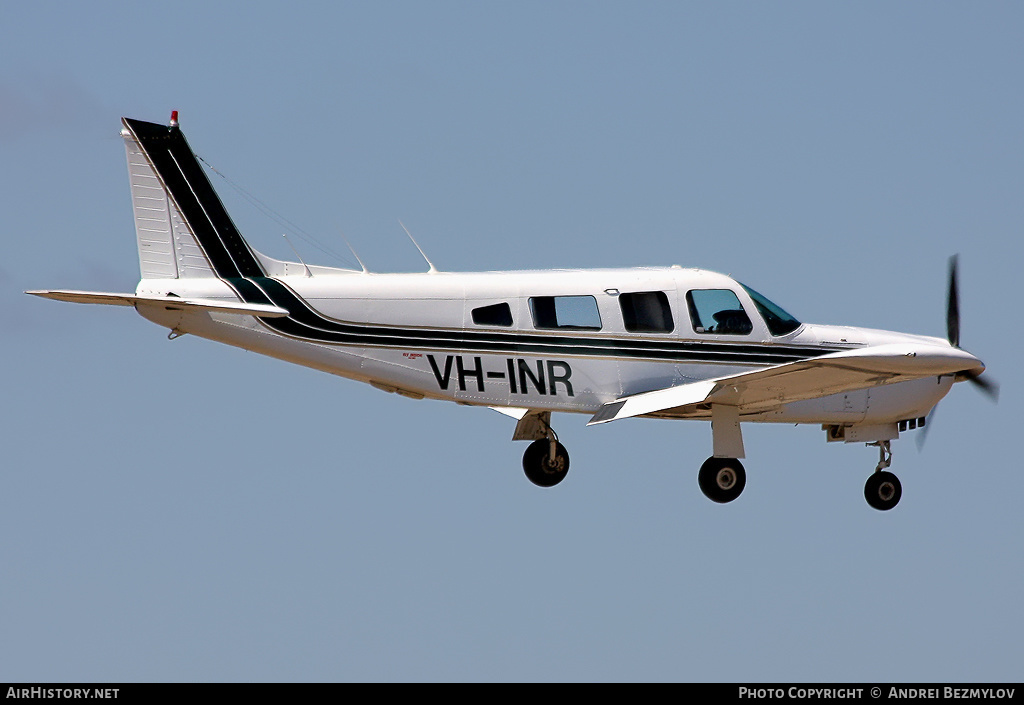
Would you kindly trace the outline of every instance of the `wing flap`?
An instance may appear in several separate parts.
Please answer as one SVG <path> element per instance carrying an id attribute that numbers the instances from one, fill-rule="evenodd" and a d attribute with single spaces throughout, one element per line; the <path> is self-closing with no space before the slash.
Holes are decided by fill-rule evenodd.
<path id="1" fill-rule="evenodd" d="M 711 380 L 696 382 L 621 398 L 604 404 L 590 420 L 587 425 L 594 425 L 620 419 L 703 403 L 716 387 L 717 381 Z"/>
<path id="2" fill-rule="evenodd" d="M 176 309 L 248 315 L 269 318 L 289 316 L 289 311 L 276 306 L 194 298 L 164 297 L 119 293 L 75 291 L 71 290 L 33 290 L 24 293 L 55 300 L 78 303 L 129 306 L 146 305 L 157 305 L 172 310 Z"/>

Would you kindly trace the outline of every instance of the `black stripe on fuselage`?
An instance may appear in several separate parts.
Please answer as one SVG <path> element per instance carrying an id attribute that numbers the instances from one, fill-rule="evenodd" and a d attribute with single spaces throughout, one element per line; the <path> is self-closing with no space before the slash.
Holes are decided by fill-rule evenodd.
<path id="1" fill-rule="evenodd" d="M 504 332 L 391 327 L 355 324 L 328 318 L 311 307 L 303 298 L 279 280 L 267 277 L 255 254 L 241 236 L 179 128 L 132 120 L 124 120 L 136 137 L 206 255 L 216 275 L 232 287 L 243 302 L 280 306 L 290 312 L 289 317 L 260 319 L 268 328 L 284 335 L 308 341 L 351 346 L 416 348 L 539 355 L 588 356 L 745 364 L 779 364 L 823 355 L 835 350 L 814 347 L 666 341 L 594 337 L 580 337 Z"/>
<path id="2" fill-rule="evenodd" d="M 347 323 L 327 318 L 310 308 L 298 294 L 276 279 L 263 278 L 247 281 L 251 285 L 259 287 L 273 304 L 293 312 L 289 318 L 267 319 L 263 323 L 279 332 L 291 336 L 338 344 L 384 347 L 413 347 L 504 353 L 622 357 L 685 361 L 707 361 L 760 364 L 778 364 L 820 355 L 824 352 L 817 348 L 786 348 L 772 346 L 702 343 L 613 338 L 577 337 L 484 331 L 458 331 L 417 328 L 393 328 Z"/>

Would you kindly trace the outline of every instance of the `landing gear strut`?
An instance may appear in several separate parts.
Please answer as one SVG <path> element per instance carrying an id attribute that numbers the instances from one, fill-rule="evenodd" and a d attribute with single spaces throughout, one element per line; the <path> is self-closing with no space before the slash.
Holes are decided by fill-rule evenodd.
<path id="1" fill-rule="evenodd" d="M 868 479 L 865 485 L 865 499 L 872 508 L 882 511 L 890 510 L 897 505 L 900 500 L 902 493 L 901 483 L 896 475 L 886 470 L 891 464 L 892 454 L 889 440 L 875 442 L 867 445 L 878 445 L 880 452 L 880 459 L 875 471 Z"/>
<path id="2" fill-rule="evenodd" d="M 706 460 L 699 471 L 698 480 L 702 492 L 711 500 L 718 503 L 726 503 L 735 500 L 743 490 L 746 481 L 744 466 L 736 459 L 711 457 Z"/>
<path id="3" fill-rule="evenodd" d="M 569 456 L 564 446 L 557 440 L 557 436 L 547 423 L 543 423 L 546 438 L 536 440 L 528 447 L 523 456 L 523 468 L 528 479 L 537 486 L 544 487 L 551 487 L 564 480 L 569 468 Z"/>

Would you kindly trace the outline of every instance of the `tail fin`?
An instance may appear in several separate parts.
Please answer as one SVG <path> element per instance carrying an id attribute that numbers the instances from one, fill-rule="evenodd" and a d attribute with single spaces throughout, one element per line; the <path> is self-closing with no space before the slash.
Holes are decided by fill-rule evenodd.
<path id="1" fill-rule="evenodd" d="M 125 141 L 142 279 L 168 279 L 204 277 L 226 278 L 263 276 L 263 270 L 256 255 L 240 235 L 179 128 L 174 114 L 169 126 L 122 118 L 123 128 L 121 133 Z"/>

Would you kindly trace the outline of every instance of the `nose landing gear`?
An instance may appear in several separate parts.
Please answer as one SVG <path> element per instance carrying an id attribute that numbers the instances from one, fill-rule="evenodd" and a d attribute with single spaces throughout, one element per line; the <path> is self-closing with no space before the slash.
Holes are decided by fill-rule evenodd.
<path id="1" fill-rule="evenodd" d="M 868 479 L 865 485 L 865 499 L 872 508 L 882 511 L 886 511 L 893 508 L 899 503 L 902 493 L 901 483 L 896 475 L 886 470 L 891 465 L 892 455 L 889 440 L 875 442 L 867 445 L 878 445 L 880 452 L 880 459 L 874 473 Z"/>

